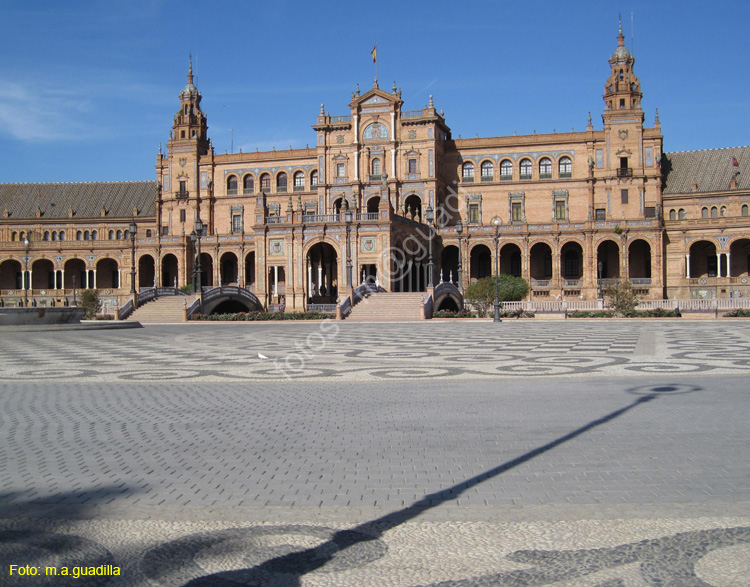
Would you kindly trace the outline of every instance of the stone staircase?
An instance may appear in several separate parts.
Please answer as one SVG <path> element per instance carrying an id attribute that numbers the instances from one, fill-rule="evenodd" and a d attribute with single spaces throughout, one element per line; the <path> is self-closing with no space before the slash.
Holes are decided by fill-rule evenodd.
<path id="1" fill-rule="evenodd" d="M 375 294 L 371 294 L 354 306 L 346 320 L 356 322 L 407 321 L 416 321 L 421 320 L 422 297 L 427 297 L 427 293 L 404 293 L 382 292 Z"/>
<path id="2" fill-rule="evenodd" d="M 135 310 L 127 319 L 127 321 L 135 321 L 144 324 L 171 323 L 183 323 L 183 312 L 185 301 L 189 306 L 194 300 L 194 296 L 183 296 L 168 296 L 157 298 L 144 304 Z"/>

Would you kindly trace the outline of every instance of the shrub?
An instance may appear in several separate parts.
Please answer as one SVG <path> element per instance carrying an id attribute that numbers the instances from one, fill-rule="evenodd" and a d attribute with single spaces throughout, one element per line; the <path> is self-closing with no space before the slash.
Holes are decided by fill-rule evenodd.
<path id="1" fill-rule="evenodd" d="M 195 289 L 194 285 L 192 284 L 187 284 L 189 285 L 184 285 L 179 288 L 180 291 L 186 294 L 190 294 L 194 293 Z"/>
<path id="2" fill-rule="evenodd" d="M 300 320 L 316 320 L 329 319 L 334 317 L 330 314 L 319 312 L 266 312 L 256 311 L 254 312 L 245 312 L 225 314 L 213 314 L 209 315 L 199 314 L 193 314 L 190 320 L 203 321 L 277 321 Z"/>
<path id="3" fill-rule="evenodd" d="M 97 290 L 87 289 L 81 293 L 79 300 L 80 300 L 80 306 L 86 310 L 84 319 L 91 320 L 97 316 L 101 310 L 102 305 Z"/>
<path id="4" fill-rule="evenodd" d="M 568 312 L 567 315 L 568 318 L 609 318 L 614 317 L 613 312 L 606 310 L 597 310 L 595 311 L 576 311 Z"/>
<path id="5" fill-rule="evenodd" d="M 737 309 L 726 312 L 721 317 L 750 317 L 750 310 L 746 309 Z"/>
<path id="6" fill-rule="evenodd" d="M 477 314 L 468 310 L 461 310 L 456 312 L 449 310 L 441 310 L 433 313 L 433 318 L 476 318 Z"/>
<path id="7" fill-rule="evenodd" d="M 529 284 L 522 278 L 505 274 L 501 274 L 498 278 L 494 276 L 481 279 L 469 285 L 466 289 L 464 295 L 464 299 L 473 306 L 477 308 L 480 317 L 485 317 L 489 309 L 494 305 L 496 289 L 497 286 L 498 298 L 499 302 L 508 301 L 518 301 L 523 299 L 529 292 Z"/>
<path id="8" fill-rule="evenodd" d="M 535 318 L 535 313 L 531 312 L 521 309 L 511 311 L 504 311 L 499 314 L 503 318 L 515 318 L 517 319 L 522 318 Z"/>
<path id="9" fill-rule="evenodd" d="M 609 299 L 609 304 L 616 316 L 625 317 L 632 315 L 636 307 L 639 302 L 638 298 L 633 289 L 629 279 L 622 279 L 617 283 L 610 286 L 605 290 L 605 297 Z"/>

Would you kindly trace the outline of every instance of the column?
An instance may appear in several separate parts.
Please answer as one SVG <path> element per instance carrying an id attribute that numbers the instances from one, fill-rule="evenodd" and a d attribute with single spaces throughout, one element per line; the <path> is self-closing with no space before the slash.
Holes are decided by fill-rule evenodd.
<path id="1" fill-rule="evenodd" d="M 121 287 L 122 281 L 121 277 L 122 275 L 122 270 L 118 268 L 117 275 L 117 287 L 118 289 Z"/>
<path id="2" fill-rule="evenodd" d="M 406 291 L 410 292 L 414 291 L 412 289 L 412 266 L 413 264 L 411 259 L 410 259 L 407 264 L 408 272 L 407 287 Z"/>
<path id="3" fill-rule="evenodd" d="M 317 281 L 316 294 L 319 295 L 321 290 L 322 280 L 323 264 L 321 259 L 318 264 L 318 277 Z"/>
<path id="4" fill-rule="evenodd" d="M 726 252 L 725 254 L 726 260 L 726 275 L 727 277 L 731 277 L 731 261 L 730 252 Z"/>
<path id="5" fill-rule="evenodd" d="M 354 152 L 355 158 L 355 162 L 354 166 L 355 174 L 355 181 L 359 181 L 359 152 L 358 150 Z"/>
<path id="6" fill-rule="evenodd" d="M 686 257 L 686 278 L 689 279 L 691 278 L 690 271 L 690 254 L 686 254 L 685 259 Z"/>
<path id="7" fill-rule="evenodd" d="M 394 178 L 396 177 L 396 149 L 391 149 L 391 168 L 392 170 L 391 177 Z"/>
<path id="8" fill-rule="evenodd" d="M 60 271 L 61 277 L 61 281 L 60 282 L 63 290 L 65 289 L 64 274 L 64 269 L 63 269 L 61 270 Z"/>
<path id="9" fill-rule="evenodd" d="M 312 276 L 312 269 L 309 258 L 308 257 L 307 269 L 308 277 L 307 275 L 308 282 L 307 293 L 308 297 L 312 297 L 313 293 Z"/>
<path id="10" fill-rule="evenodd" d="M 274 275 L 273 294 L 274 296 L 278 297 L 278 265 L 274 265 L 273 267 L 274 271 Z"/>
<path id="11" fill-rule="evenodd" d="M 97 273 L 95 268 L 93 271 L 92 269 L 93 277 L 92 275 L 93 281 L 93 289 L 97 289 Z"/>
<path id="12" fill-rule="evenodd" d="M 717 266 L 717 277 L 721 277 L 721 253 L 716 252 Z"/>

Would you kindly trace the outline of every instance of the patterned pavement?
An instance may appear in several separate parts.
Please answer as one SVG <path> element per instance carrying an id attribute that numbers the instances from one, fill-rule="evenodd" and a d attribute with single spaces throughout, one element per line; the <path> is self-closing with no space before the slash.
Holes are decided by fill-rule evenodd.
<path id="1" fill-rule="evenodd" d="M 747 465 L 750 321 L 570 321 L 562 322 L 371 324 L 266 324 L 176 325 L 123 331 L 21 332 L 0 338 L 0 585 L 216 585 L 454 587 L 552 585 L 558 587 L 729 587 L 750 585 L 750 473 Z M 62 576 L 84 566 L 121 575 Z M 10 565 L 30 565 L 38 575 L 10 575 Z"/>

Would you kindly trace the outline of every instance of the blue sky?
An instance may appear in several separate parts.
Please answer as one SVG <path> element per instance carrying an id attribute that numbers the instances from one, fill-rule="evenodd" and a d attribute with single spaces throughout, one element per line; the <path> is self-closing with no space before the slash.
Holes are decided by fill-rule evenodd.
<path id="1" fill-rule="evenodd" d="M 750 52 L 750 1 L 538 1 L 399 2 L 221 1 L 210 2 L 145 0 L 60 2 L 28 0 L 3 3 L 0 15 L 0 182 L 151 180 L 159 143 L 166 144 L 191 52 L 215 151 L 244 150 L 297 147 L 316 143 L 312 128 L 322 102 L 332 115 L 348 114 L 348 103 L 357 82 L 363 91 L 371 88 L 375 70 L 369 53 L 377 41 L 380 86 L 389 90 L 396 80 L 408 110 L 424 107 L 431 93 L 456 137 L 493 136 L 583 130 L 590 110 L 596 127 L 601 129 L 602 90 L 610 70 L 607 61 L 616 44 L 618 14 L 622 14 L 626 43 L 636 57 L 635 72 L 641 78 L 646 125 L 651 126 L 658 107 L 667 151 L 750 145 L 750 80 L 744 60 Z M 634 39 L 631 43 L 631 13 L 634 18 Z"/>

